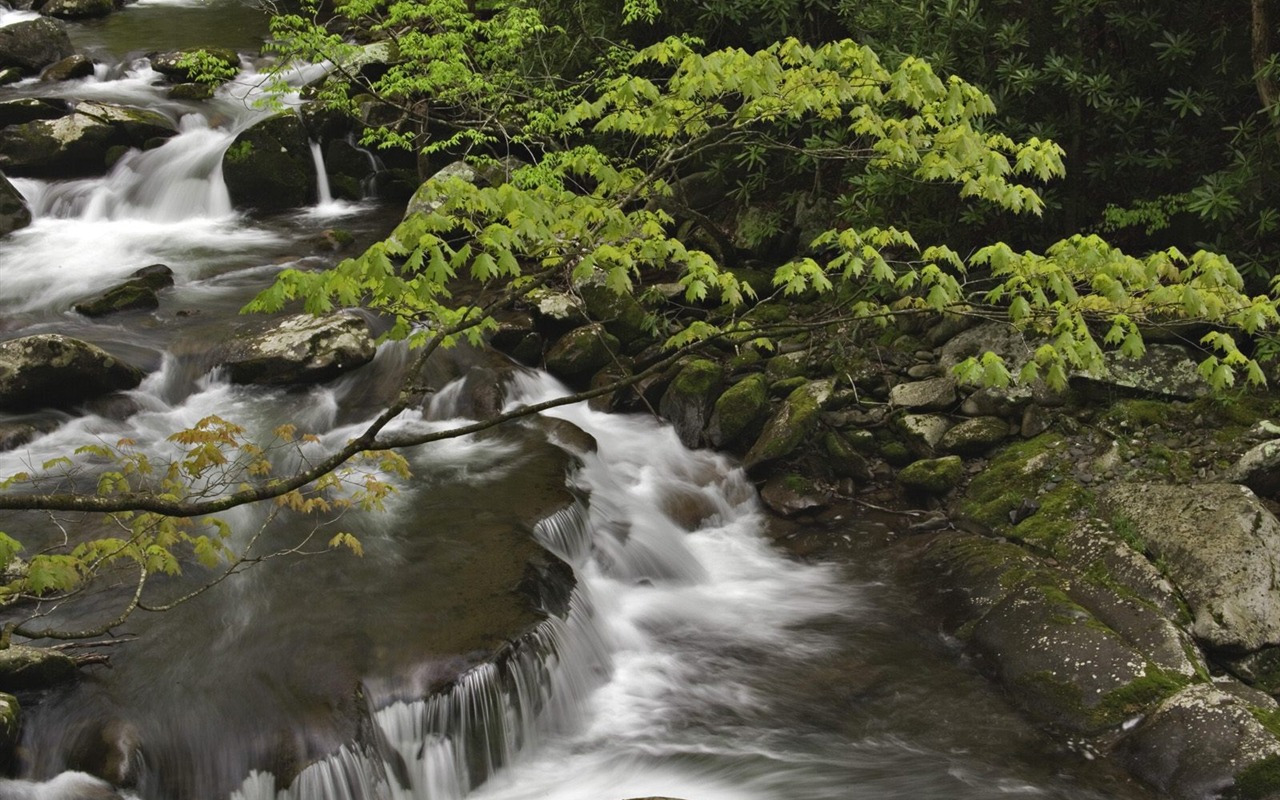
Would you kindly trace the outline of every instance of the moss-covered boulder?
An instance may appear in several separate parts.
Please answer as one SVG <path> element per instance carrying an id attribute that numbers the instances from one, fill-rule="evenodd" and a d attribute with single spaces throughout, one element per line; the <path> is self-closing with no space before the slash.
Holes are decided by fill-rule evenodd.
<path id="1" fill-rule="evenodd" d="M 50 65 L 41 72 L 41 79 L 50 82 L 61 82 L 83 78 L 94 74 L 94 63 L 89 57 L 82 54 L 73 54 Z"/>
<path id="2" fill-rule="evenodd" d="M 624 347 L 646 336 L 649 328 L 649 316 L 632 294 L 626 293 L 620 294 L 608 288 L 601 282 L 592 282 L 578 288 L 586 312 L 590 318 L 602 322 L 608 332 L 617 337 Z"/>
<path id="3" fill-rule="evenodd" d="M 60 651 L 15 644 L 0 650 L 0 692 L 8 693 L 31 689 L 43 689 L 73 680 L 78 676 L 75 661 Z"/>
<path id="4" fill-rule="evenodd" d="M 176 132 L 172 121 L 157 112 L 100 103 L 80 102 L 71 114 L 55 119 L 40 119 L 0 130 L 0 168 L 14 175 L 64 177 L 76 175 L 102 174 L 107 169 L 108 151 L 115 146 L 144 147 L 160 139 L 171 137 Z"/>
<path id="5" fill-rule="evenodd" d="M 109 289 L 100 295 L 76 303 L 72 308 L 78 313 L 91 317 L 97 317 L 129 310 L 155 309 L 159 304 L 158 290 L 173 286 L 174 282 L 173 271 L 163 264 L 155 264 L 134 271 L 128 280 Z"/>
<path id="6" fill-rule="evenodd" d="M 1126 523 L 1179 589 L 1191 609 L 1191 633 L 1212 647 L 1239 652 L 1253 651 L 1268 645 L 1280 645 L 1280 588 L 1275 577 L 1280 571 L 1280 522 L 1248 488 L 1233 484 L 1173 485 L 1144 483 L 1114 485 L 1100 493 L 1101 504 L 1112 520 Z"/>
<path id="7" fill-rule="evenodd" d="M 906 414 L 896 420 L 896 428 L 901 435 L 902 441 L 916 453 L 922 456 L 932 455 L 954 423 L 948 417 L 936 414 Z"/>
<path id="8" fill-rule="evenodd" d="M 24 198 L 7 178 L 0 174 L 0 236 L 4 236 L 13 231 L 25 227 L 30 224 L 32 216 Z"/>
<path id="9" fill-rule="evenodd" d="M 138 369 L 121 361 L 95 345 L 58 334 L 41 334 L 0 342 L 0 409 L 22 411 L 45 407 L 63 408 L 73 406 L 109 392 L 134 388 L 141 382 L 142 374 Z"/>
<path id="10" fill-rule="evenodd" d="M 948 456 L 943 458 L 919 460 L 901 469 L 897 475 L 898 484 L 909 490 L 934 495 L 945 494 L 959 485 L 964 475 L 963 461 L 957 456 Z"/>
<path id="11" fill-rule="evenodd" d="M 223 157 L 223 175 L 233 204 L 239 208 L 252 208 L 264 212 L 276 212 L 308 205 L 316 200 L 316 177 L 308 139 L 300 119 L 293 112 L 286 112 L 269 118 L 238 135 Z"/>
<path id="12" fill-rule="evenodd" d="M 220 363 L 234 383 L 268 385 L 290 385 L 323 382 L 368 363 L 375 354 L 374 338 L 368 323 L 363 317 L 346 311 L 324 317 L 301 314 L 284 318 L 265 330 L 254 328 L 240 332 L 225 346 Z"/>
<path id="13" fill-rule="evenodd" d="M 938 446 L 942 451 L 963 456 L 974 456 L 986 453 L 1009 437 L 1009 423 L 998 417 L 977 417 L 960 423 L 948 429 L 938 442 Z"/>
<path id="14" fill-rule="evenodd" d="M 764 375 L 757 373 L 745 377 L 723 392 L 715 402 L 706 431 L 707 439 L 712 446 L 723 449 L 731 449 L 743 443 L 753 441 L 760 432 L 769 412 L 768 383 Z"/>
<path id="15" fill-rule="evenodd" d="M 760 490 L 760 498 L 772 512 L 784 517 L 793 517 L 803 513 L 819 511 L 830 503 L 831 497 L 829 492 L 811 479 L 794 474 L 772 476 Z"/>
<path id="16" fill-rule="evenodd" d="M 947 533 L 928 540 L 908 556 L 911 571 L 919 577 L 921 587 L 943 612 L 944 624 L 968 645 L 983 667 L 1008 688 L 1016 701 L 1040 718 L 1068 730 L 1090 734 L 1112 731 L 1193 682 L 1204 679 L 1203 664 L 1175 646 L 1155 658 L 1133 634 L 1145 635 L 1145 627 L 1160 617 L 1156 613 L 1133 624 L 1126 619 L 1118 629 L 1109 622 L 1110 609 L 1102 613 L 1088 587 L 1099 586 L 1091 578 L 1062 570 L 1010 542 L 975 535 Z"/>
<path id="17" fill-rule="evenodd" d="M 1280 796 L 1280 741 L 1264 722 L 1275 720 L 1279 713 L 1272 702 L 1269 708 L 1255 708 L 1238 696 L 1215 685 L 1201 684 L 1188 687 L 1161 703 L 1140 725 L 1125 737 L 1115 752 L 1133 773 L 1155 788 L 1161 798 L 1172 800 L 1202 800 L 1206 798 L 1231 798 L 1235 800 L 1263 800 Z"/>
<path id="18" fill-rule="evenodd" d="M 64 24 L 59 21 L 43 17 L 38 19 L 20 22 L 0 28 L 0 68 L 15 67 L 26 74 L 34 74 L 44 67 L 74 53 L 74 47 Z"/>
<path id="19" fill-rule="evenodd" d="M 823 438 L 823 451 L 826 457 L 826 461 L 835 477 L 852 479 L 861 482 L 870 482 L 874 477 L 869 463 L 845 434 L 831 430 Z"/>
<path id="20" fill-rule="evenodd" d="M 694 359 L 683 364 L 663 394 L 659 406 L 659 413 L 672 425 L 681 441 L 688 447 L 695 448 L 703 445 L 703 433 L 713 406 L 719 395 L 723 379 L 723 369 L 719 363 L 706 359 Z"/>
<path id="21" fill-rule="evenodd" d="M 585 380 L 592 374 L 610 364 L 620 350 L 620 342 L 600 324 L 596 323 L 571 330 L 556 341 L 546 354 L 546 369 L 556 375 L 569 380 Z"/>
<path id="22" fill-rule="evenodd" d="M 832 380 L 811 381 L 793 390 L 779 408 L 767 422 L 763 431 L 744 458 L 744 466 L 750 470 L 789 455 L 811 434 L 818 422 L 823 405 L 831 397 L 834 387 Z"/>

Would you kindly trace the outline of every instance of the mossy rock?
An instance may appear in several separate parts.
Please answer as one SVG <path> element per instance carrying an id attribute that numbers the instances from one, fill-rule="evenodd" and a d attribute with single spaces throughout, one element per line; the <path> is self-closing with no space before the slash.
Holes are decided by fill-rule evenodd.
<path id="1" fill-rule="evenodd" d="M 717 398 L 723 379 L 723 369 L 718 363 L 705 359 L 695 359 L 683 364 L 671 383 L 663 394 L 659 406 L 660 413 L 674 428 L 678 436 L 687 447 L 696 448 L 702 444 L 703 432 L 713 405 Z"/>
<path id="2" fill-rule="evenodd" d="M 60 651 L 15 644 L 0 651 L 0 692 L 11 692 L 32 689 L 44 689 L 73 680 L 77 677 L 78 672 L 74 661 Z"/>
<path id="3" fill-rule="evenodd" d="M 804 513 L 819 511 L 830 502 L 830 493 L 809 478 L 795 474 L 775 475 L 769 479 L 761 490 L 761 499 L 769 509 L 780 516 L 791 517 Z"/>
<path id="4" fill-rule="evenodd" d="M 707 429 L 707 440 L 716 448 L 730 448 L 747 441 L 752 441 L 759 433 L 768 415 L 769 403 L 766 376 L 757 373 L 741 380 L 722 393 L 715 402 Z"/>
<path id="5" fill-rule="evenodd" d="M 808 379 L 802 376 L 796 376 L 771 383 L 769 390 L 772 397 L 779 398 L 784 398 L 788 396 L 798 389 L 805 386 L 809 383 Z"/>
<path id="6" fill-rule="evenodd" d="M 620 348 L 620 342 L 598 323 L 574 329 L 567 333 L 553 344 L 546 356 L 546 368 L 552 373 L 567 379 L 584 379 L 609 364 Z"/>
<path id="7" fill-rule="evenodd" d="M 986 453 L 1009 437 L 1009 423 L 998 417 L 979 417 L 962 422 L 947 430 L 940 440 L 938 446 L 942 451 L 963 456 L 973 456 Z"/>
<path id="8" fill-rule="evenodd" d="M 1047 481 L 1058 475 L 1060 454 L 1067 449 L 1067 442 L 1057 434 L 1047 433 L 1030 440 L 1010 445 L 1001 450 L 970 483 L 958 511 L 962 519 L 986 530 L 1004 532 L 1012 526 L 1010 515 L 1027 501 L 1034 500 Z"/>
<path id="9" fill-rule="evenodd" d="M 763 431 L 744 459 L 744 464 L 749 470 L 789 455 L 808 437 L 818 423 L 823 404 L 830 398 L 835 385 L 831 380 L 811 381 L 793 390 L 778 410 L 767 422 Z"/>
<path id="10" fill-rule="evenodd" d="M 771 382 L 778 382 L 791 379 L 807 377 L 810 373 L 808 353 L 801 351 L 796 352 L 780 354 L 769 359 L 766 364 L 765 373 Z"/>
<path id="11" fill-rule="evenodd" d="M 649 316 L 645 310 L 630 293 L 619 294 L 602 284 L 592 283 L 578 288 L 588 315 L 595 320 L 601 321 L 607 331 L 615 336 L 625 346 L 645 337 L 651 327 Z"/>
<path id="12" fill-rule="evenodd" d="M 845 436 L 832 430 L 823 437 L 823 448 L 832 471 L 837 477 L 853 479 L 857 481 L 868 482 L 874 478 L 867 460 L 849 441 Z"/>
<path id="13" fill-rule="evenodd" d="M 907 489 L 933 495 L 943 495 L 958 486 L 964 476 L 964 467 L 962 459 L 957 456 L 948 456 L 937 459 L 921 459 L 901 469 L 897 476 L 898 483 Z"/>
<path id="14" fill-rule="evenodd" d="M 265 212 L 276 212 L 307 205 L 315 200 L 315 177 L 308 138 L 296 114 L 288 112 L 270 118 L 240 133 L 235 143 L 227 150 L 223 160 L 223 174 L 232 202 L 239 208 L 252 208 Z"/>

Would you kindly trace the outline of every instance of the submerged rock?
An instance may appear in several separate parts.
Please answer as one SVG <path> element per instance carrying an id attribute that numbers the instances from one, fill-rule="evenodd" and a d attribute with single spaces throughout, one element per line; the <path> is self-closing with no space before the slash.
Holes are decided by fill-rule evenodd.
<path id="1" fill-rule="evenodd" d="M 374 338 L 367 321 L 356 314 L 342 312 L 324 317 L 303 314 L 286 317 L 267 330 L 242 333 L 229 342 L 221 363 L 234 383 L 280 386 L 323 382 L 370 362 L 375 354 Z"/>
<path id="2" fill-rule="evenodd" d="M 11 692 L 32 689 L 42 689 L 76 679 L 77 669 L 74 661 L 60 651 L 15 644 L 0 650 L 0 692 Z"/>
<path id="3" fill-rule="evenodd" d="M 58 334 L 42 334 L 0 342 L 0 408 L 18 411 L 44 407 L 68 407 L 109 392 L 137 387 L 142 378 L 141 370 L 120 361 L 95 345 Z"/>

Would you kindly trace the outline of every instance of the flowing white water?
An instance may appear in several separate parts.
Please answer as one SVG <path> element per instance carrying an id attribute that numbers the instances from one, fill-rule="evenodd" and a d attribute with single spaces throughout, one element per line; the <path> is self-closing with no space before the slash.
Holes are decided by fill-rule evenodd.
<path id="1" fill-rule="evenodd" d="M 533 536 L 573 566 L 578 583 L 566 607 L 485 663 L 471 664 L 440 691 L 438 674 L 456 675 L 429 643 L 471 620 L 449 602 L 455 573 L 500 559 L 476 544 L 497 524 L 528 489 L 517 480 L 546 445 L 535 427 L 469 437 L 409 452 L 414 475 L 382 514 L 352 522 L 366 547 L 366 558 L 250 570 L 193 604 L 147 620 L 143 639 L 116 651 L 114 669 L 36 703 L 27 720 L 25 776 L 47 782 L 0 783 L 0 800 L 24 797 L 64 800 L 86 785 L 65 753 L 117 724 L 143 741 L 133 780 L 146 800 L 604 800 L 661 795 L 700 800 L 836 800 L 1142 797 L 1082 788 L 1070 765 L 1019 722 L 925 632 L 903 635 L 901 599 L 873 576 L 788 559 L 768 544 L 754 488 L 728 458 L 682 448 L 672 430 L 648 418 L 605 415 L 578 404 L 547 413 L 590 434 L 598 449 L 578 449 L 574 488 L 586 503 L 559 508 L 534 526 Z M 153 261 L 171 265 L 188 311 L 215 315 L 224 296 L 240 297 L 269 280 L 280 254 L 299 261 L 291 236 L 241 217 L 229 206 L 218 165 L 233 136 L 262 118 L 263 78 L 249 69 L 200 109 L 166 100 L 150 66 L 136 61 L 47 91 L 62 97 L 155 107 L 179 122 L 180 134 L 154 151 L 128 153 L 105 177 L 73 181 L 15 181 L 35 209 L 36 223 L 0 242 L 0 305 L 16 316 L 4 336 L 83 325 L 88 337 L 166 348 L 185 315 L 86 323 L 65 312 L 70 303 Z M 403 366 L 404 352 L 385 346 L 373 364 L 328 386 L 295 393 L 231 385 L 201 366 L 189 341 L 163 356 L 122 413 L 58 415 L 56 429 L 0 457 L 0 477 L 96 441 L 110 444 L 126 437 L 150 453 L 166 450 L 165 436 L 215 413 L 263 435 L 284 421 L 319 435 L 297 458 L 326 452 L 350 438 L 380 405 L 383 375 Z M 392 425 L 399 431 L 437 429 L 464 407 L 446 388 L 428 414 L 406 413 Z M 508 388 L 508 405 L 536 402 L 566 391 L 545 375 L 522 372 Z M 262 523 L 264 512 L 241 508 L 224 516 L 241 542 Z M 292 780 L 262 770 L 283 761 L 302 769 Z M 361 684 L 363 710 L 338 709 Z M 192 8 L 196 0 L 143 0 L 142 4 Z M 295 86 L 315 78 L 318 67 L 297 71 Z M 318 215 L 359 207 L 321 203 Z M 341 725 L 353 715 L 369 722 L 355 731 Z M 313 148 L 318 183 L 325 178 L 321 154 Z"/>

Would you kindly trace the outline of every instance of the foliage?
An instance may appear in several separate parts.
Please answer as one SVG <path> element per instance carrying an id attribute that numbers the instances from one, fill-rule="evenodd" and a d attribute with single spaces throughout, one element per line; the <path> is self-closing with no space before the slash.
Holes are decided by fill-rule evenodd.
<path id="1" fill-rule="evenodd" d="M 192 81 L 213 85 L 219 85 L 233 79 L 238 71 L 238 65 L 229 62 L 226 58 L 202 49 L 196 49 L 182 53 L 177 62 L 177 67 L 187 73 Z"/>

